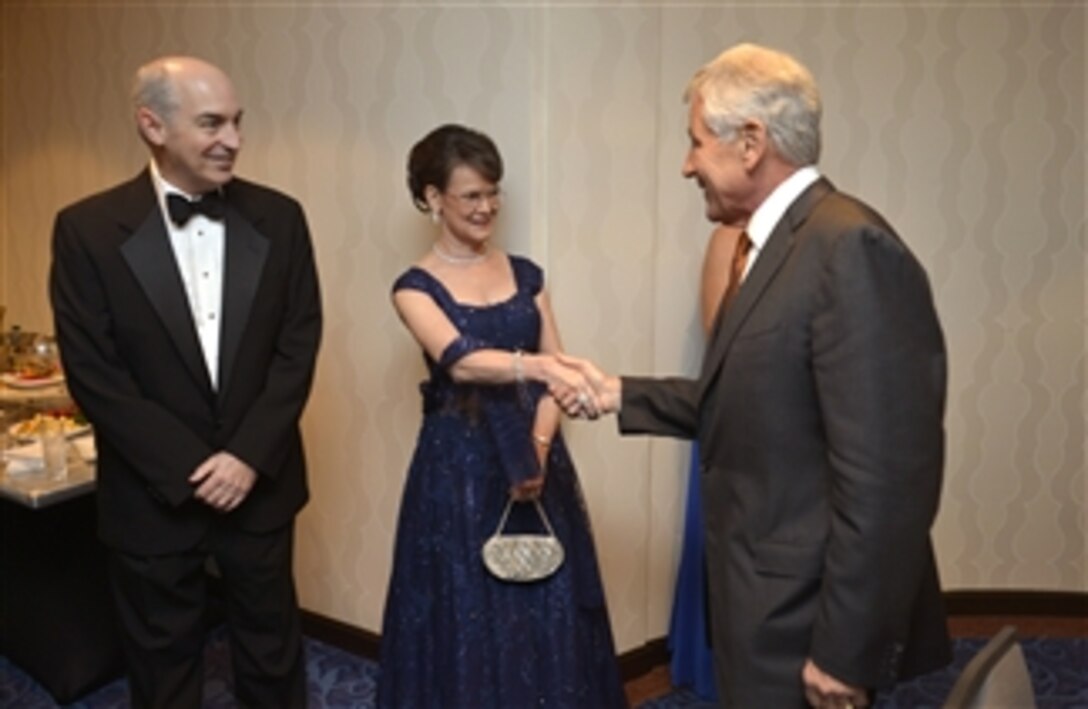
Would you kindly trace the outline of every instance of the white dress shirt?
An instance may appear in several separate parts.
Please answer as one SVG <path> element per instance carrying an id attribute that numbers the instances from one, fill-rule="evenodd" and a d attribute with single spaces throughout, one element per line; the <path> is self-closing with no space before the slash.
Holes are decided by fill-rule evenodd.
<path id="1" fill-rule="evenodd" d="M 223 222 L 210 219 L 202 214 L 194 214 L 184 226 L 178 227 L 170 218 L 166 203 L 166 194 L 177 193 L 191 200 L 195 197 L 186 193 L 164 179 L 154 161 L 151 161 L 151 172 L 177 266 L 184 286 L 191 313 L 213 389 L 217 387 L 219 364 L 219 346 L 221 326 L 225 227 Z"/>
<path id="2" fill-rule="evenodd" d="M 799 169 L 775 188 L 772 192 L 757 208 L 750 217 L 746 231 L 752 243 L 749 253 L 744 275 L 747 276 L 759 254 L 783 215 L 804 190 L 820 178 L 820 173 L 813 164 Z"/>

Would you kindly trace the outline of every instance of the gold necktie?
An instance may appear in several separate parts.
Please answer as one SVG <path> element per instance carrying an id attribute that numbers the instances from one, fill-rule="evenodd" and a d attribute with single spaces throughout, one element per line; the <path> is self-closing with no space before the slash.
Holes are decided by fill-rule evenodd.
<path id="1" fill-rule="evenodd" d="M 723 315 L 738 291 L 745 272 L 748 256 L 753 245 L 746 231 L 741 233 L 736 246 L 731 263 L 730 272 L 730 279 L 720 306 Z"/>

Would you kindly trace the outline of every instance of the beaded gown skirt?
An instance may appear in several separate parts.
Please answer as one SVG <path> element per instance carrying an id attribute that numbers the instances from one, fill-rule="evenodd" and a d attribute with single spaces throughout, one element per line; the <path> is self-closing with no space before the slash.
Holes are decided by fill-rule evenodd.
<path id="1" fill-rule="evenodd" d="M 426 358 L 431 377 L 422 385 L 424 417 L 402 495 L 391 576 L 384 613 L 378 707 L 458 707 L 515 709 L 521 707 L 623 707 L 625 702 L 589 521 L 575 469 L 561 436 L 556 435 L 550 452 L 542 502 L 567 557 L 557 572 L 546 580 L 524 584 L 500 581 L 489 574 L 481 559 L 481 546 L 494 531 L 507 501 L 510 483 L 532 471 L 523 469 L 532 456 L 532 416 L 540 390 L 517 385 L 483 386 L 457 384 L 447 377 L 445 355 L 440 363 Z M 534 299 L 544 282 L 540 269 L 527 260 L 511 257 L 518 292 L 508 301 L 488 306 L 459 305 L 429 273 L 414 267 L 400 277 L 393 288 L 413 288 L 430 294 L 461 333 L 461 354 L 480 348 L 535 351 L 539 344 L 540 318 Z M 515 504 L 506 531 L 543 531 L 532 504 Z"/>

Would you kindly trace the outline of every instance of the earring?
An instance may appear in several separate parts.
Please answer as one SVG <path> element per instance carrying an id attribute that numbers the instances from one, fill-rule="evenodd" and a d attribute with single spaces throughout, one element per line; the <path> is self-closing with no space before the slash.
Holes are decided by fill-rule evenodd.
<path id="1" fill-rule="evenodd" d="M 438 225 L 441 223 L 441 215 L 439 210 L 435 210 L 430 212 L 430 217 L 433 224 Z"/>

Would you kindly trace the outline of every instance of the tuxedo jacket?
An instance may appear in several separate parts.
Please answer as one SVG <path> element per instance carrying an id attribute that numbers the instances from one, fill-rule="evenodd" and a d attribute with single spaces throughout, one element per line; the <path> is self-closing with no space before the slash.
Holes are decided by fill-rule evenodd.
<path id="1" fill-rule="evenodd" d="M 930 536 L 942 484 L 946 366 L 943 339 L 925 272 L 888 224 L 871 209 L 820 179 L 798 197 L 776 226 L 729 307 L 719 314 L 698 380 L 624 378 L 620 431 L 698 438 L 713 652 L 723 702 L 728 706 L 798 706 L 803 704 L 801 669 L 807 656 L 831 676 L 872 689 L 947 664 L 951 653 Z"/>
<path id="2" fill-rule="evenodd" d="M 290 522 L 308 498 L 304 458 L 298 422 L 311 385 L 321 328 L 321 305 L 310 237 L 301 205 L 284 194 L 235 178 L 222 189 L 226 205 L 218 386 L 213 389 L 149 170 L 132 180 L 63 209 L 55 220 L 50 288 L 56 331 L 70 392 L 94 427 L 97 450 L 97 491 L 100 536 L 107 545 L 132 554 L 159 554 L 195 548 L 212 527 L 264 532 Z M 189 475 L 209 456 L 225 449 L 255 469 L 258 480 L 245 501 L 231 513 L 219 513 L 194 497 Z"/>

